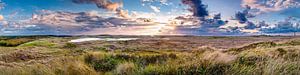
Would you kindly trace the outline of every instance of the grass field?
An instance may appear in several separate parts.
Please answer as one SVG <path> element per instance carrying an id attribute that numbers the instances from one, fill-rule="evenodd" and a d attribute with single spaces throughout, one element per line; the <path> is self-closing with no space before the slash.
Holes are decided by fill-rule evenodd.
<path id="1" fill-rule="evenodd" d="M 300 74 L 300 41 L 299 37 L 269 37 L 271 36 L 234 37 L 184 36 L 102 36 L 87 36 L 65 37 L 40 36 L 38 37 L 0 37 L 0 74 L 3 75 L 296 75 Z M 68 41 L 84 37 L 118 38 L 129 37 L 140 38 L 136 40 L 120 41 L 95 41 L 79 42 L 73 43 Z"/>

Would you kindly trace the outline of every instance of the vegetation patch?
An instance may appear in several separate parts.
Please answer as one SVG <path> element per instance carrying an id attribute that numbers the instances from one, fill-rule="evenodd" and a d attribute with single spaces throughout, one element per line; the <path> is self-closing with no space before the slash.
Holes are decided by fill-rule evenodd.
<path id="1" fill-rule="evenodd" d="M 19 39 L 14 39 L 4 40 L 0 40 L 0 46 L 7 47 L 15 47 L 22 44 L 23 44 L 34 40 L 32 39 L 21 38 Z"/>
<path id="2" fill-rule="evenodd" d="M 255 43 L 239 48 L 232 48 L 226 51 L 227 52 L 238 53 L 242 51 L 249 50 L 257 48 L 269 48 L 277 46 L 278 45 L 274 42 L 258 42 L 260 43 Z"/>
<path id="3" fill-rule="evenodd" d="M 78 46 L 76 44 L 72 43 L 64 43 L 66 44 L 62 47 L 65 48 L 76 48 Z"/>
<path id="4" fill-rule="evenodd" d="M 39 40 L 38 41 L 34 41 L 26 43 L 23 44 L 18 47 L 54 47 L 55 45 L 55 44 L 47 41 Z"/>
<path id="5" fill-rule="evenodd" d="M 285 43 L 269 42 L 262 42 L 250 44 L 246 46 L 225 51 L 221 51 L 216 48 L 207 48 L 195 45 L 193 48 L 187 48 L 194 45 L 182 46 L 187 49 L 181 50 L 173 50 L 169 47 L 181 46 L 172 40 L 164 41 L 158 43 L 148 42 L 152 40 L 140 42 L 133 41 L 125 42 L 96 42 L 72 43 L 68 43 L 68 38 L 56 39 L 50 39 L 46 39 L 32 40 L 31 42 L 27 42 L 16 47 L 0 47 L 0 74 L 9 75 L 272 75 L 276 74 L 289 75 L 296 75 L 300 74 L 300 49 L 296 42 L 291 43 L 290 41 Z M 22 39 L 22 38 L 10 38 L 3 41 Z M 183 41 L 181 45 L 187 45 L 192 43 L 185 43 L 189 41 Z M 151 48 L 159 45 L 164 45 L 157 48 Z M 193 44 L 198 44 L 197 42 L 193 42 Z M 237 37 L 229 37 L 233 39 Z M 208 41 L 208 38 L 204 39 Z M 225 40 L 231 40 L 230 38 Z M 159 44 L 157 45 L 151 45 L 153 44 Z M 152 49 L 144 49 L 146 48 L 150 48 Z"/>

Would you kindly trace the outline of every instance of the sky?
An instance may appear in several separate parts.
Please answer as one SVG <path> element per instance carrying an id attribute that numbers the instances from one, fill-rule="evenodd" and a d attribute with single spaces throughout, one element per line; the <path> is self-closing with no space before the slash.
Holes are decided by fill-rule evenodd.
<path id="1" fill-rule="evenodd" d="M 99 35 L 103 34 L 116 35 L 250 35 L 273 34 L 288 34 L 296 32 L 300 32 L 300 14 L 300 0 L 1 0 L 3 8 L 0 11 L 0 35 Z"/>
<path id="2" fill-rule="evenodd" d="M 44 10 L 63 11 L 81 12 L 88 11 L 95 11 L 106 12 L 96 7 L 96 5 L 90 4 L 83 4 L 83 5 L 72 3 L 72 1 L 70 0 L 3 0 L 1 1 L 6 3 L 6 4 L 4 9 L 0 11 L 3 15 L 8 15 L 17 11 L 19 11 L 18 14 L 21 15 L 29 15 L 29 16 L 37 10 Z M 141 0 L 124 0 L 124 9 L 126 9 L 130 11 L 134 11 L 145 12 L 154 13 L 156 12 L 151 9 L 150 5 L 160 7 L 160 12 L 157 14 L 165 14 L 169 12 L 173 14 L 183 14 L 186 10 L 184 5 L 182 5 L 180 0 L 169 0 L 170 4 L 168 5 L 164 5 L 159 2 L 150 3 L 144 2 Z M 236 11 L 241 10 L 240 4 L 240 0 L 204 0 L 203 2 L 208 5 L 214 5 L 212 6 L 208 6 L 208 10 L 210 10 L 210 12 L 217 13 L 224 13 L 224 16 L 229 17 L 233 15 Z M 176 10 L 179 12 L 171 12 L 174 11 Z M 117 1 L 119 0 L 115 0 L 113 1 Z"/>

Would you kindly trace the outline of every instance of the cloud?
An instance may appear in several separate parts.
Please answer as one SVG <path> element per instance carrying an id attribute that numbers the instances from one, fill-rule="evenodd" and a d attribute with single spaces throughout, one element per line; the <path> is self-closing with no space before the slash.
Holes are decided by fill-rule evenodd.
<path id="1" fill-rule="evenodd" d="M 4 20 L 4 19 L 3 15 L 0 15 L 0 21 Z"/>
<path id="2" fill-rule="evenodd" d="M 117 33 L 127 34 L 129 33 L 121 33 L 126 30 L 125 28 L 130 26 L 134 29 L 127 29 L 134 32 L 147 33 L 142 30 L 148 30 L 144 27 L 149 27 L 148 31 L 154 31 L 159 33 L 162 31 L 168 31 L 163 28 L 174 27 L 174 32 L 180 32 L 185 34 L 198 35 L 225 35 L 249 33 L 256 33 L 260 32 L 265 33 L 275 33 L 296 32 L 300 32 L 300 26 L 299 21 L 295 21 L 291 19 L 279 22 L 275 24 L 269 24 L 264 21 L 256 22 L 249 20 L 249 18 L 256 17 L 249 12 L 267 12 L 278 11 L 298 6 L 299 0 L 243 0 L 243 5 L 245 9 L 236 13 L 233 17 L 233 20 L 222 20 L 222 14 L 210 14 L 207 9 L 207 5 L 203 5 L 202 0 L 181 0 L 181 2 L 189 7 L 187 10 L 193 14 L 184 15 L 174 18 L 171 23 L 166 23 L 171 21 L 164 16 L 156 19 L 158 17 L 154 12 L 146 13 L 133 12 L 133 16 L 128 14 L 129 12 L 122 9 L 124 3 L 120 2 L 112 2 L 116 0 L 73 0 L 71 1 L 77 4 L 95 4 L 98 8 L 105 9 L 111 11 L 119 17 L 113 16 L 105 17 L 97 12 L 82 12 L 74 13 L 76 12 L 55 11 L 41 10 L 38 14 L 34 14 L 29 21 L 21 22 L 15 22 L 1 21 L 0 30 L 0 34 L 7 33 L 33 33 L 60 34 L 70 34 L 78 32 L 87 32 L 92 31 L 95 29 L 102 29 L 109 28 L 104 32 L 109 32 L 114 31 L 108 29 L 120 29 Z M 166 3 L 170 0 L 141 0 L 144 2 L 157 2 Z M 156 6 L 150 5 L 149 7 L 155 12 L 160 12 L 160 8 Z M 0 14 L 0 20 L 4 20 L 3 16 Z M 166 19 L 167 21 L 161 22 L 162 19 Z M 160 25 L 158 25 L 156 21 L 158 21 Z M 13 15 L 18 13 L 16 11 Z M 103 32 L 99 32 L 100 35 Z"/>
<path id="3" fill-rule="evenodd" d="M 183 34 L 198 35 L 220 35 L 227 34 L 222 31 L 220 27 L 227 24 L 227 21 L 222 20 L 222 16 L 221 13 L 215 14 L 211 16 L 208 15 L 210 15 L 208 11 L 207 10 L 207 5 L 202 4 L 202 1 L 200 0 L 181 0 L 182 4 L 189 6 L 188 11 L 192 12 L 192 15 L 179 16 L 175 18 L 175 22 L 172 22 L 172 24 L 176 24 L 178 25 L 176 29 L 180 32 L 185 33 Z"/>
<path id="4" fill-rule="evenodd" d="M 45 13 L 37 14 L 33 14 L 32 19 L 31 17 L 31 22 L 34 23 L 40 23 L 52 25 L 64 26 L 62 25 L 69 26 L 77 26 L 94 25 L 101 25 L 101 23 L 107 21 L 108 18 L 104 18 L 100 15 L 94 12 L 81 12 L 77 13 L 71 12 L 57 11 L 53 11 L 55 12 Z"/>
<path id="5" fill-rule="evenodd" d="M 220 27 L 221 28 L 221 32 L 222 31 L 234 33 L 257 33 L 259 32 L 259 28 L 262 26 L 257 25 L 253 22 L 248 20 L 248 18 L 251 18 L 256 17 L 249 12 L 251 9 L 251 7 L 246 5 L 244 10 L 242 11 L 238 11 L 234 16 L 232 20 L 227 21 L 227 25 L 226 23 L 225 25 Z M 264 21 L 263 23 L 265 23 Z"/>
<path id="6" fill-rule="evenodd" d="M 290 17 L 285 20 L 277 22 L 278 23 L 273 23 L 273 24 L 265 22 L 266 21 L 261 21 L 256 23 L 248 21 L 249 22 L 243 23 L 239 23 L 239 21 L 238 20 L 234 20 L 228 21 L 230 22 L 225 25 L 220 27 L 223 31 L 227 32 L 236 33 L 259 33 L 270 34 L 283 33 L 300 32 L 300 21 L 291 17 Z"/>
<path id="7" fill-rule="evenodd" d="M 0 1 L 0 9 L 3 9 L 4 8 L 6 4 L 1 0 Z"/>
<path id="8" fill-rule="evenodd" d="M 96 29 L 104 29 L 106 30 L 100 32 L 94 31 L 96 32 L 92 34 L 98 34 L 113 33 L 116 29 L 120 29 L 129 27 L 136 27 L 142 30 L 148 30 L 152 31 L 157 27 L 154 26 L 161 26 L 149 18 L 141 18 L 144 16 L 138 16 L 142 14 L 137 14 L 136 18 L 123 18 L 111 16 L 107 17 L 107 16 L 95 11 L 87 12 L 75 12 L 57 11 L 53 11 L 43 10 L 36 14 L 33 14 L 31 19 L 22 21 L 12 22 L 13 21 L 7 22 L 1 22 L 0 20 L 0 34 L 3 35 L 25 35 L 29 34 L 36 35 L 45 35 L 43 34 L 52 35 L 64 35 L 68 34 L 69 35 L 73 35 L 82 33 L 87 32 L 92 32 Z M 142 26 L 154 28 L 154 29 L 150 29 L 145 28 L 143 29 L 141 28 Z M 129 35 L 130 33 L 121 33 L 125 30 L 127 32 L 126 29 L 122 30 L 120 30 L 121 32 L 120 33 Z M 140 31 L 134 30 L 130 30 L 133 32 L 138 32 Z M 149 15 L 144 14 L 148 17 Z M 83 34 L 86 35 L 88 34 Z"/>
<path id="9" fill-rule="evenodd" d="M 203 2 L 200 0 L 181 0 L 183 4 L 187 5 L 191 8 L 188 8 L 189 11 L 193 13 L 193 16 L 201 17 L 205 17 L 209 15 L 209 14 L 206 8 L 207 8 L 207 6 L 201 3 Z"/>
<path id="10" fill-rule="evenodd" d="M 141 0 L 143 6 L 144 5 L 146 4 L 144 3 L 151 3 L 158 2 L 163 5 L 170 5 L 170 3 L 167 3 L 171 0 Z"/>
<path id="11" fill-rule="evenodd" d="M 261 29 L 262 32 L 267 33 L 285 33 L 296 32 L 300 32 L 300 22 L 295 20 L 290 17 L 283 21 L 281 21 L 271 26 L 271 25 L 267 27 Z"/>
<path id="12" fill-rule="evenodd" d="M 2 2 L 2 0 L 0 0 L 0 10 L 4 8 L 5 4 L 6 3 Z M 4 16 L 2 15 L 0 15 L 0 21 L 4 20 Z"/>
<path id="13" fill-rule="evenodd" d="M 115 2 L 113 2 L 109 0 L 72 0 L 72 2 L 79 4 L 89 3 L 89 4 L 93 3 L 97 5 L 99 9 L 100 8 L 105 9 L 112 11 L 116 11 L 118 8 L 122 7 L 122 3 L 120 2 L 121 3 Z"/>
<path id="14" fill-rule="evenodd" d="M 226 22 L 222 20 L 221 19 L 221 14 L 215 14 L 212 18 L 207 16 L 209 16 L 209 13 L 206 8 L 207 8 L 207 6 L 203 4 L 201 0 L 181 0 L 182 4 L 189 6 L 188 11 L 192 12 L 193 15 L 188 15 L 175 17 L 177 18 L 174 19 L 178 20 L 177 23 L 178 24 L 182 26 L 184 26 L 184 30 L 187 30 L 187 28 L 191 29 L 187 31 L 193 30 L 200 33 L 204 34 L 205 33 L 215 33 L 220 32 L 219 29 L 219 27 L 225 24 Z M 197 32 L 196 34 L 198 34 Z"/>
<path id="15" fill-rule="evenodd" d="M 151 5 L 150 7 L 154 12 L 159 13 L 160 12 L 160 8 L 159 7 L 153 6 Z"/>
<path id="16" fill-rule="evenodd" d="M 290 8 L 300 7 L 300 0 L 243 0 L 242 2 L 242 6 L 247 6 L 245 5 L 249 6 L 254 9 L 257 10 L 256 13 L 260 13 L 269 12 L 279 11 Z"/>
<path id="17" fill-rule="evenodd" d="M 296 32 L 300 32 L 300 21 L 296 21 L 296 19 L 293 19 L 289 18 L 283 21 L 273 24 L 269 24 L 264 21 L 255 22 L 251 21 L 249 21 L 249 18 L 251 18 L 255 17 L 253 13 L 258 14 L 267 12 L 282 11 L 286 14 L 286 10 L 287 11 L 291 9 L 296 9 L 300 6 L 299 4 L 300 0 L 243 0 L 243 5 L 245 9 L 236 13 L 232 20 L 229 20 L 228 23 L 220 27 L 222 31 L 233 33 L 283 33 Z M 296 13 L 294 12 L 289 13 L 289 15 L 292 14 Z"/>
<path id="18" fill-rule="evenodd" d="M 125 19 L 117 18 L 105 18 L 95 12 L 82 12 L 76 13 L 70 12 L 54 11 L 50 11 L 46 13 L 34 14 L 33 14 L 32 18 L 28 21 L 22 23 L 26 23 L 22 25 L 37 25 L 34 27 L 41 28 L 47 27 L 49 30 L 49 31 L 65 33 L 71 33 L 75 32 L 88 31 L 94 28 L 113 27 L 117 26 L 115 25 L 120 25 L 128 22 L 130 22 Z M 41 31 L 45 31 L 43 30 L 38 30 Z M 27 29 L 29 28 L 25 28 L 23 29 Z"/>
<path id="19" fill-rule="evenodd" d="M 236 20 L 238 20 L 240 24 L 241 22 L 242 24 L 250 21 L 248 21 L 248 18 L 251 18 L 256 17 L 254 15 L 250 13 L 251 7 L 246 5 L 244 10 L 242 11 L 238 11 L 235 15 L 233 19 Z"/>
<path id="20" fill-rule="evenodd" d="M 148 24 L 148 21 L 144 21 L 149 19 L 133 18 L 122 18 L 110 16 L 111 17 L 105 17 L 105 15 L 100 14 L 95 11 L 87 12 L 81 12 L 75 13 L 75 12 L 55 11 L 48 11 L 46 12 L 37 14 L 33 14 L 32 18 L 28 21 L 22 23 L 26 23 L 24 24 L 19 24 L 22 25 L 36 25 L 36 27 L 46 27 L 52 30 L 53 31 L 59 31 L 62 33 L 70 33 L 83 32 L 92 30 L 96 28 L 105 28 L 125 26 L 135 25 L 139 25 Z"/>
<path id="21" fill-rule="evenodd" d="M 241 24 L 248 22 L 248 18 L 246 16 L 247 14 L 241 12 L 237 12 L 235 15 L 235 19 L 239 21 L 239 23 L 243 23 Z"/>
<path id="22" fill-rule="evenodd" d="M 255 23 L 250 21 L 244 22 L 246 23 L 241 23 L 237 20 L 229 20 L 228 23 L 220 27 L 221 31 L 232 33 L 258 33 L 262 32 L 261 29 L 264 28 L 268 27 L 270 25 L 265 22 L 266 21 L 261 21 L 257 23 Z"/>
<path id="23" fill-rule="evenodd" d="M 127 10 L 117 10 L 117 13 L 115 14 L 117 14 L 121 17 L 125 18 L 129 18 L 130 17 Z"/>
<path id="24" fill-rule="evenodd" d="M 221 20 L 221 14 L 216 14 L 212 16 L 208 16 L 210 15 L 206 9 L 207 6 L 202 4 L 202 0 L 182 0 L 182 3 L 189 6 L 191 8 L 187 9 L 192 12 L 193 16 L 200 17 L 200 20 L 201 21 L 197 21 L 197 19 L 181 16 L 177 17 L 176 19 L 180 20 L 184 20 L 183 21 L 179 23 L 184 24 L 188 22 L 190 23 L 192 20 L 192 24 L 197 25 L 195 26 L 199 25 L 200 26 L 196 27 L 196 31 L 203 34 L 206 33 L 211 33 L 213 32 L 221 34 L 229 34 L 229 35 L 233 34 L 258 33 L 281 33 L 296 32 L 300 32 L 300 21 L 294 21 L 288 20 L 276 23 L 277 24 L 269 24 L 264 21 L 254 22 L 249 20 L 249 18 L 251 18 L 255 17 L 255 13 L 256 14 L 267 12 L 279 11 L 293 8 L 297 8 L 300 6 L 299 4 L 300 0 L 242 0 L 243 4 L 242 4 L 245 9 L 236 13 L 233 18 L 232 20 L 225 21 Z M 207 17 L 202 19 L 201 18 L 201 17 Z M 193 30 L 193 28 L 190 29 Z M 194 25 L 189 25 L 192 26 Z M 188 27 L 190 26 L 185 26 Z"/>
<path id="25" fill-rule="evenodd" d="M 224 32 L 220 30 L 220 27 L 226 24 L 227 22 L 222 20 L 221 18 L 221 14 L 215 14 L 212 18 L 208 18 L 202 19 L 200 17 L 196 17 L 191 15 L 181 16 L 179 16 L 175 18 L 175 22 L 170 23 L 173 24 L 174 24 L 178 27 L 176 27 L 176 31 L 180 32 L 181 34 L 194 35 L 222 35 L 227 33 L 224 33 Z"/>
<path id="26" fill-rule="evenodd" d="M 128 12 L 120 8 L 124 7 L 123 6 L 123 2 L 113 2 L 110 0 L 72 0 L 72 2 L 79 4 L 96 4 L 98 8 L 105 9 L 111 11 L 116 12 L 117 15 L 124 18 L 128 18 L 129 17 Z"/>

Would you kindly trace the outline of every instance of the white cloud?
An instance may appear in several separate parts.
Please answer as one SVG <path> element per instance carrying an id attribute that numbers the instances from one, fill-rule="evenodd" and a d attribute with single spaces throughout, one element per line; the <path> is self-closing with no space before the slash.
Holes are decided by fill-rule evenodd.
<path id="1" fill-rule="evenodd" d="M 1 31 L 0 34 L 25 34 L 23 35 L 30 34 L 45 34 L 49 35 L 54 34 L 75 34 L 79 33 L 92 31 L 95 29 L 100 29 L 104 28 L 105 29 L 110 29 L 104 32 L 95 32 L 95 34 L 104 34 L 108 32 L 115 31 L 110 28 L 114 29 L 125 28 L 128 26 L 132 26 L 144 30 L 144 29 L 138 27 L 149 25 L 147 26 L 151 29 L 147 29 L 151 31 L 155 30 L 151 28 L 157 28 L 155 27 L 156 26 L 163 26 L 161 25 L 157 25 L 155 24 L 157 24 L 161 23 L 162 19 L 156 20 L 158 18 L 156 14 L 155 13 L 137 12 L 133 12 L 135 16 L 130 18 L 122 18 L 115 16 L 108 16 L 109 13 L 102 14 L 104 13 L 102 12 L 93 11 L 87 12 L 82 12 L 74 13 L 76 12 L 57 11 L 53 11 L 43 10 L 36 14 L 33 14 L 31 19 L 27 19 L 26 21 L 11 22 L 11 21 L 7 22 L 3 22 L 0 26 Z M 125 32 L 121 34 L 131 34 L 129 33 L 125 33 Z M 158 17 L 165 19 L 166 17 Z M 114 12 L 109 14 L 114 15 Z M 156 25 L 155 26 L 152 26 L 150 25 Z M 136 31 L 139 32 L 141 31 Z"/>
<path id="2" fill-rule="evenodd" d="M 5 3 L 1 0 L 0 1 L 0 9 L 3 9 L 5 7 Z"/>
<path id="3" fill-rule="evenodd" d="M 3 15 L 0 15 L 0 21 L 4 20 L 4 19 Z"/>
<path id="4" fill-rule="evenodd" d="M 246 6 L 247 5 L 251 7 L 253 9 L 259 10 L 257 11 L 258 15 L 259 13 L 270 12 L 279 11 L 290 8 L 299 7 L 300 7 L 300 0 L 243 0 L 242 2 L 242 6 Z"/>
<path id="5" fill-rule="evenodd" d="M 286 20 L 282 21 L 279 22 L 275 24 L 261 29 L 262 32 L 269 33 L 285 33 L 296 32 L 300 32 L 300 25 L 299 21 L 295 20 L 291 18 L 287 18 Z"/>
<path id="6" fill-rule="evenodd" d="M 151 5 L 150 7 L 154 12 L 159 13 L 160 12 L 160 8 L 159 7 L 153 6 Z"/>
<path id="7" fill-rule="evenodd" d="M 146 4 L 144 3 L 149 3 L 158 2 L 163 5 L 170 5 L 169 0 L 141 0 L 143 6 Z"/>

